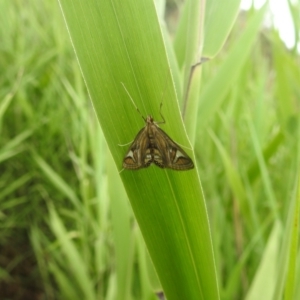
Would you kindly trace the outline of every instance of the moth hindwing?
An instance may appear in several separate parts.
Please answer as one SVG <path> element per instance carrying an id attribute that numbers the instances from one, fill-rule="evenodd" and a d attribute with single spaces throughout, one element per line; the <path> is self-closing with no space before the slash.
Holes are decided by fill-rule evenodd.
<path id="1" fill-rule="evenodd" d="M 153 163 L 162 168 L 169 168 L 175 170 L 188 170 L 194 168 L 193 162 L 183 149 L 177 144 L 161 129 L 160 129 L 151 116 L 147 116 L 145 120 L 146 126 L 139 131 L 128 151 L 123 161 L 123 168 L 131 170 L 136 170 L 148 167 Z"/>

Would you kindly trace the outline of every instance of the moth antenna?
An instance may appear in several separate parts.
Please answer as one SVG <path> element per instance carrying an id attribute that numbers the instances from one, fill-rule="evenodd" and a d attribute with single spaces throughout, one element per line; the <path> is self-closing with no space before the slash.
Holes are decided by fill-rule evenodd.
<path id="1" fill-rule="evenodd" d="M 163 121 L 162 121 L 158 123 L 162 124 L 166 123 L 165 120 L 164 116 L 163 116 L 161 111 L 162 109 L 163 102 L 161 102 L 160 107 L 160 115 Z"/>
<path id="2" fill-rule="evenodd" d="M 146 123 L 146 120 L 139 110 L 135 103 L 130 94 L 126 88 L 123 82 L 121 82 L 121 83 L 123 87 L 130 99 L 137 111 L 141 116 Z"/>
<path id="3" fill-rule="evenodd" d="M 122 171 L 123 173 L 124 169 L 123 167 L 120 172 L 119 170 L 119 174 L 121 174 Z"/>
<path id="4" fill-rule="evenodd" d="M 160 105 L 160 110 L 159 112 L 161 117 L 163 121 L 157 122 L 157 124 L 163 124 L 167 123 L 165 121 L 165 119 L 162 114 L 161 109 L 162 111 L 163 102 L 163 98 L 167 88 L 167 83 L 165 87 L 165 88 L 162 94 Z"/>
<path id="5" fill-rule="evenodd" d="M 168 86 L 167 84 L 168 80 L 168 76 L 166 79 L 165 86 L 166 86 L 162 94 L 161 93 L 161 97 L 159 109 L 159 113 L 161 117 L 164 120 L 161 122 L 157 122 L 157 124 L 165 124 L 166 122 L 166 121 L 164 117 L 161 112 L 161 109 L 163 104 L 164 96 L 166 92 Z"/>

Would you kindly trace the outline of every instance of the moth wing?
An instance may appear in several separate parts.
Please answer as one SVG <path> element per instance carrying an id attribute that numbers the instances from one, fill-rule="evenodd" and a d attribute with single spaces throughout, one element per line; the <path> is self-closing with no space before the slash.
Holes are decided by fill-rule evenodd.
<path id="1" fill-rule="evenodd" d="M 149 157 L 148 148 L 149 144 L 149 140 L 147 132 L 146 127 L 140 130 L 137 135 L 135 139 L 129 148 L 129 149 L 123 160 L 123 165 L 124 169 L 137 170 L 144 167 L 148 167 L 151 163 L 151 162 L 145 164 L 146 160 L 147 162 L 147 157 Z"/>
<path id="2" fill-rule="evenodd" d="M 160 155 L 154 155 L 154 161 L 158 166 L 163 167 L 170 168 L 174 170 L 186 170 L 194 168 L 193 162 L 184 150 L 177 144 L 161 129 L 157 126 L 156 136 L 155 138 L 158 152 Z"/>

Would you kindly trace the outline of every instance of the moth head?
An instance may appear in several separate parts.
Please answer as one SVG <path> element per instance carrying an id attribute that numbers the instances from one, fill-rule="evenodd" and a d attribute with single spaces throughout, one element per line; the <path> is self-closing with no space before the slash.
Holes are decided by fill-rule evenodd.
<path id="1" fill-rule="evenodd" d="M 154 122 L 154 120 L 152 116 L 150 115 L 148 115 L 146 119 L 146 123 L 148 123 L 149 124 Z"/>

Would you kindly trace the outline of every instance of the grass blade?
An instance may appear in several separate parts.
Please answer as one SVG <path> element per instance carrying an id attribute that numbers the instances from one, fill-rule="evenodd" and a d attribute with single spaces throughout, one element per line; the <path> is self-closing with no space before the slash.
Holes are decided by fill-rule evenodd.
<path id="1" fill-rule="evenodd" d="M 164 130 L 172 134 L 173 139 L 183 145 L 189 145 L 178 107 L 162 38 L 154 6 L 152 1 L 97 1 L 81 2 L 66 0 L 61 0 L 60 3 L 86 83 L 105 137 L 117 167 L 121 170 L 121 163 L 126 150 L 118 145 L 132 140 L 143 124 L 141 118 L 136 112 L 121 83 L 126 87 L 142 114 L 153 114 L 155 119 L 159 119 L 159 104 L 164 93 L 163 113 L 167 121 Z M 152 167 L 138 172 L 122 171 L 121 177 L 152 259 L 167 297 L 171 299 L 219 299 L 207 213 L 197 171 L 177 172 Z"/>

